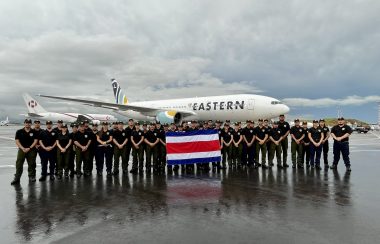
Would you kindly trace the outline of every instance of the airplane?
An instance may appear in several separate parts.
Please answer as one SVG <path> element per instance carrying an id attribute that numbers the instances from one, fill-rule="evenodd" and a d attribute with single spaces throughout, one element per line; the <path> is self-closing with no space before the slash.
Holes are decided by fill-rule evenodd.
<path id="1" fill-rule="evenodd" d="M 1 121 L 0 122 L 0 126 L 8 126 L 10 122 L 7 116 L 6 119 L 7 120 Z"/>
<path id="2" fill-rule="evenodd" d="M 29 118 L 47 121 L 48 120 L 52 121 L 56 121 L 61 120 L 66 123 L 71 123 L 80 121 L 87 120 L 93 123 L 97 123 L 98 124 L 103 121 L 112 122 L 117 120 L 113 115 L 105 114 L 89 114 L 71 113 L 67 113 L 49 112 L 44 109 L 39 102 L 27 93 L 23 93 L 23 98 L 28 109 L 28 114 L 24 115 Z"/>
<path id="3" fill-rule="evenodd" d="M 130 103 L 124 92 L 121 88 L 119 84 L 115 79 L 111 79 L 114 94 L 116 103 L 105 102 L 99 101 L 65 97 L 46 95 L 40 95 L 38 96 L 54 99 L 80 103 L 91 106 L 110 109 L 121 115 L 138 120 L 158 121 L 162 123 L 174 123 L 179 124 L 184 120 L 227 120 L 236 121 L 257 120 L 260 118 L 273 118 L 289 112 L 290 108 L 277 99 L 267 96 L 248 94 L 244 94 L 217 96 L 199 97 L 163 100 L 136 102 Z"/>

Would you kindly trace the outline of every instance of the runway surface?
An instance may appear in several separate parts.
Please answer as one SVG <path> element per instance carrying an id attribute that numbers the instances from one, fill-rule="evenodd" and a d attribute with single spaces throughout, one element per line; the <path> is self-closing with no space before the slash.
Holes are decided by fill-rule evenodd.
<path id="1" fill-rule="evenodd" d="M 15 187 L 10 185 L 15 169 L 16 148 L 14 142 L 14 135 L 17 127 L 0 127 L 0 190 L 1 196 L 0 217 L 0 229 L 1 243 L 378 243 L 380 238 L 380 192 L 378 187 L 380 182 L 380 132 L 373 132 L 366 134 L 352 134 L 350 141 L 352 173 L 346 173 L 344 165 L 340 162 L 338 171 L 294 170 L 290 168 L 286 170 L 250 170 L 231 170 L 206 174 L 152 175 L 134 176 L 130 174 L 107 180 L 105 176 L 49 182 L 28 183 L 25 164 L 21 185 Z M 330 163 L 332 160 L 332 151 L 330 150 Z M 39 165 L 36 172 L 40 173 Z"/>

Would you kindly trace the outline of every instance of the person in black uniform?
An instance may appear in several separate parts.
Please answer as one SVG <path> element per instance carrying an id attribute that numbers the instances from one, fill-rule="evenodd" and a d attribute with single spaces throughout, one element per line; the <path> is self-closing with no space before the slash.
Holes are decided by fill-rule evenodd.
<path id="1" fill-rule="evenodd" d="M 163 169 L 161 169 L 162 164 L 163 150 L 163 146 L 161 142 L 159 141 L 160 142 L 156 145 L 157 149 L 157 172 L 159 172 Z M 160 138 L 162 134 L 163 129 L 163 125 L 161 125 L 160 121 L 157 121 L 156 123 L 155 130 L 156 134 L 157 132 L 157 136 L 160 140 Z"/>
<path id="2" fill-rule="evenodd" d="M 61 180 L 63 175 L 63 168 L 64 170 L 65 178 L 69 178 L 69 173 L 70 167 L 69 163 L 71 151 L 70 149 L 72 146 L 72 136 L 68 131 L 67 125 L 66 124 L 62 124 L 60 133 L 58 134 L 57 141 L 57 161 L 58 179 Z"/>
<path id="3" fill-rule="evenodd" d="M 319 125 L 321 128 L 324 135 L 324 138 L 322 142 L 322 148 L 324 164 L 324 168 L 327 169 L 329 168 L 328 157 L 329 146 L 329 142 L 328 140 L 330 136 L 330 131 L 328 127 L 326 126 L 324 118 L 319 120 Z"/>
<path id="4" fill-rule="evenodd" d="M 237 167 L 241 167 L 242 165 L 242 160 L 241 162 L 242 157 L 243 143 L 243 138 L 241 126 L 240 122 L 236 122 L 232 134 L 233 138 L 232 149 L 232 162 L 233 166 Z"/>
<path id="5" fill-rule="evenodd" d="M 194 131 L 198 130 L 197 126 L 197 122 L 196 120 L 192 120 L 191 123 L 190 127 L 186 130 L 189 131 Z M 195 166 L 195 164 L 186 164 L 186 170 L 189 172 L 194 172 Z"/>
<path id="6" fill-rule="evenodd" d="M 41 132 L 43 131 L 40 126 L 40 120 L 35 120 L 34 123 L 33 129 L 32 129 L 34 134 L 37 139 L 41 138 L 40 137 Z M 40 158 L 40 162 L 41 162 L 40 147 L 39 143 L 37 143 L 35 147 L 35 149 Z"/>
<path id="7" fill-rule="evenodd" d="M 222 165 L 221 169 L 226 169 L 226 162 L 228 158 L 228 165 L 230 169 L 232 166 L 232 147 L 233 139 L 232 134 L 229 127 L 229 123 L 227 121 L 224 125 L 224 129 L 223 129 L 221 134 L 222 154 Z"/>
<path id="8" fill-rule="evenodd" d="M 310 163 L 312 168 L 314 168 L 314 164 L 317 170 L 321 170 L 320 163 L 320 159 L 321 155 L 322 147 L 321 145 L 324 138 L 322 130 L 319 126 L 318 120 L 313 120 L 313 127 L 309 129 L 308 136 L 310 140 Z"/>
<path id="9" fill-rule="evenodd" d="M 91 137 L 91 143 L 88 149 L 89 150 L 89 154 L 88 167 L 89 165 L 88 171 L 91 175 L 92 174 L 94 162 L 94 159 L 96 156 L 97 149 L 99 144 L 97 140 L 97 136 L 96 136 L 99 131 L 97 123 L 92 122 L 91 124 L 91 128 L 87 127 L 87 129 L 85 126 L 85 130 L 88 131 Z M 85 171 L 84 177 L 85 176 L 88 176 Z M 89 123 L 86 120 L 85 125 Z"/>
<path id="10" fill-rule="evenodd" d="M 54 132 L 58 135 L 62 130 L 63 120 L 58 120 L 57 123 L 57 127 L 53 128 Z"/>
<path id="11" fill-rule="evenodd" d="M 243 130 L 243 141 L 244 139 L 243 148 L 243 157 L 242 161 L 243 165 L 247 165 L 249 167 L 254 167 L 255 165 L 255 153 L 256 149 L 255 147 L 256 131 L 254 127 L 254 122 L 250 120 L 246 120 L 246 126 Z"/>
<path id="12" fill-rule="evenodd" d="M 303 166 L 305 162 L 307 168 L 311 167 L 310 166 L 310 140 L 308 136 L 308 134 L 309 130 L 307 124 L 308 124 L 307 121 L 303 121 L 302 125 L 303 129 L 304 137 L 302 141 L 303 146 L 302 155 L 302 164 Z"/>
<path id="13" fill-rule="evenodd" d="M 104 158 L 106 162 L 106 167 L 107 177 L 112 177 L 112 165 L 113 149 L 112 145 L 113 137 L 112 133 L 109 129 L 107 121 L 102 123 L 102 128 L 97 134 L 97 138 L 98 146 L 96 152 L 96 163 L 97 173 L 100 177 L 102 175 L 104 164 Z M 114 172 L 118 171 L 118 169 L 114 169 Z"/>
<path id="14" fill-rule="evenodd" d="M 290 127 L 289 123 L 285 121 L 285 117 L 284 115 L 280 115 L 279 118 L 279 128 L 281 129 L 283 138 L 281 142 L 282 151 L 283 155 L 283 168 L 284 166 L 286 168 L 290 166 L 287 163 L 288 145 L 288 136 L 290 132 Z"/>
<path id="15" fill-rule="evenodd" d="M 276 155 L 277 162 L 277 166 L 280 170 L 282 168 L 282 164 L 281 162 L 282 156 L 281 157 L 282 150 L 281 145 L 282 135 L 282 131 L 279 127 L 278 129 L 278 123 L 276 120 L 273 124 L 273 128 L 270 131 L 269 137 L 271 141 L 270 147 L 269 150 L 269 167 L 270 167 L 274 166 L 273 162 L 275 153 Z"/>
<path id="16" fill-rule="evenodd" d="M 79 126 L 79 129 L 77 133 L 73 136 L 73 140 L 76 147 L 76 174 L 78 179 L 82 176 L 82 162 L 83 164 L 83 171 L 85 172 L 89 172 L 89 163 L 90 165 L 89 159 L 90 161 L 89 154 L 89 148 L 91 144 L 92 136 L 92 132 L 85 130 L 85 123 L 81 122 Z"/>
<path id="17" fill-rule="evenodd" d="M 75 171 L 75 157 L 76 147 L 74 144 L 73 140 L 75 136 L 78 131 L 78 124 L 76 123 L 71 123 L 70 128 L 71 126 L 72 130 L 70 134 L 72 140 L 72 144 L 70 148 L 69 147 L 70 152 L 69 161 L 69 168 L 70 174 L 68 175 L 72 178 L 74 177 Z"/>
<path id="18" fill-rule="evenodd" d="M 46 121 L 46 124 L 47 128 L 41 132 L 39 140 L 41 156 L 41 166 L 42 170 L 41 175 L 39 181 L 45 181 L 48 174 L 47 171 L 48 162 L 49 164 L 49 168 L 50 180 L 52 181 L 56 180 L 54 176 L 57 158 L 56 145 L 56 141 L 58 136 L 57 132 L 52 129 L 52 121 Z"/>
<path id="19" fill-rule="evenodd" d="M 349 155 L 349 137 L 352 133 L 352 128 L 345 124 L 345 121 L 343 117 L 339 117 L 341 118 L 338 118 L 338 125 L 335 125 L 331 130 L 331 135 L 334 140 L 333 148 L 334 160 L 332 166 L 329 168 L 333 169 L 337 169 L 337 166 L 340 159 L 340 155 L 342 152 L 342 156 L 346 167 L 346 169 L 349 173 L 351 171 L 351 167 Z"/>
<path id="20" fill-rule="evenodd" d="M 129 139 L 126 145 L 126 158 L 127 164 L 125 169 L 123 169 L 123 173 L 126 174 L 128 174 L 128 169 L 130 157 L 131 152 L 132 148 L 132 144 L 129 136 L 128 140 Z M 128 135 L 131 135 L 132 131 L 134 131 L 135 130 L 134 121 L 133 119 L 129 119 L 128 121 L 128 125 L 125 129 L 125 130 Z"/>
<path id="21" fill-rule="evenodd" d="M 303 146 L 302 141 L 305 137 L 304 132 L 301 126 L 300 127 L 300 123 L 299 119 L 295 119 L 294 121 L 295 125 L 290 129 L 291 139 L 292 137 L 291 145 L 292 163 L 292 167 L 294 168 L 298 167 L 299 168 L 303 168 L 302 158 L 302 154 Z"/>
<path id="22" fill-rule="evenodd" d="M 269 125 L 269 121 L 268 119 L 264 119 L 264 120 L 263 124 L 265 129 L 266 129 L 268 136 L 266 142 L 267 153 L 268 163 L 269 161 L 269 152 L 270 146 L 272 142 L 270 139 L 271 131 L 272 127 Z M 268 164 L 268 167 L 272 167 L 273 165 L 272 166 Z"/>
<path id="23" fill-rule="evenodd" d="M 140 125 L 137 121 L 135 124 L 135 130 L 131 132 L 133 133 L 131 134 L 132 152 L 133 159 L 132 168 L 130 172 L 131 173 L 136 174 L 139 172 L 140 174 L 144 172 L 143 170 L 144 156 L 144 132 L 140 130 Z"/>
<path id="24" fill-rule="evenodd" d="M 157 164 L 158 160 L 158 154 L 157 149 L 158 151 L 157 145 L 159 142 L 158 134 L 155 130 L 155 126 L 156 126 L 154 122 L 153 121 L 150 125 L 149 130 L 145 133 L 144 137 L 144 141 L 146 144 L 146 169 L 147 173 L 151 173 L 152 161 L 152 157 L 153 159 L 153 168 L 154 172 L 157 172 L 158 166 Z"/>
<path id="25" fill-rule="evenodd" d="M 266 142 L 268 137 L 268 132 L 266 128 L 264 127 L 263 123 L 263 119 L 259 119 L 259 125 L 255 128 L 256 132 L 256 140 L 255 153 L 256 153 L 255 157 L 256 165 L 255 163 L 255 168 L 257 168 L 261 165 L 263 169 L 267 169 L 266 162 L 266 155 L 267 151 Z M 260 152 L 261 150 L 262 158 L 261 156 L 262 164 L 259 163 L 259 158 Z"/>
<path id="26" fill-rule="evenodd" d="M 114 152 L 114 170 L 113 175 L 118 175 L 119 174 L 120 156 L 122 160 L 122 168 L 123 172 L 127 171 L 128 169 L 128 163 L 126 157 L 126 145 L 130 139 L 130 134 L 128 134 L 128 131 L 124 130 L 124 124 L 121 120 L 118 123 L 118 128 L 113 130 L 112 131 L 113 138 Z"/>
<path id="27" fill-rule="evenodd" d="M 166 160 L 167 153 L 166 148 L 166 132 L 170 131 L 169 130 L 169 126 L 168 124 L 164 124 L 163 126 L 163 130 L 161 130 L 159 134 L 159 138 L 160 142 L 158 143 L 160 146 L 160 166 L 160 170 L 163 174 L 165 172 L 165 168 L 167 163 Z M 168 172 L 172 172 L 172 166 L 170 165 L 171 166 L 167 166 L 168 170 Z"/>
<path id="28" fill-rule="evenodd" d="M 30 183 L 36 181 L 35 177 L 36 173 L 36 155 L 37 153 L 35 147 L 38 142 L 36 136 L 31 128 L 32 121 L 29 119 L 25 119 L 24 124 L 24 128 L 17 130 L 15 137 L 15 141 L 18 148 L 16 163 L 16 172 L 13 180 L 10 185 L 18 185 L 23 172 L 23 165 L 26 158 L 28 165 L 28 174 Z"/>

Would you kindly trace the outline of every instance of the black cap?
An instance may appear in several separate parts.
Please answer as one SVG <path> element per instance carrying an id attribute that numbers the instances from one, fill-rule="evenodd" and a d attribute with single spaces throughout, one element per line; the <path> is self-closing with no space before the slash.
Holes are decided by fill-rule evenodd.
<path id="1" fill-rule="evenodd" d="M 89 123 L 89 121 L 88 120 L 84 120 L 83 123 Z"/>
<path id="2" fill-rule="evenodd" d="M 295 119 L 294 122 L 299 122 L 300 120 L 299 119 Z"/>
<path id="3" fill-rule="evenodd" d="M 63 120 L 58 120 L 57 123 L 63 123 Z"/>
<path id="4" fill-rule="evenodd" d="M 274 125 L 278 125 L 280 123 L 278 121 L 274 121 L 273 123 Z"/>
<path id="5" fill-rule="evenodd" d="M 108 122 L 104 121 L 103 120 L 102 125 L 108 125 Z"/>
<path id="6" fill-rule="evenodd" d="M 305 125 L 306 124 L 307 126 L 308 122 L 307 121 L 303 121 L 302 124 Z"/>
<path id="7" fill-rule="evenodd" d="M 320 119 L 319 122 L 325 122 L 325 119 Z"/>
<path id="8" fill-rule="evenodd" d="M 236 126 L 240 124 L 239 122 L 235 122 L 235 124 Z"/>
<path id="9" fill-rule="evenodd" d="M 124 124 L 123 121 L 118 121 L 118 124 L 122 124 L 123 125 Z"/>
<path id="10" fill-rule="evenodd" d="M 133 121 L 131 122 L 135 121 L 133 119 L 129 119 L 128 121 Z"/>
<path id="11" fill-rule="evenodd" d="M 346 120 L 342 117 L 339 117 L 338 120 Z"/>
<path id="12" fill-rule="evenodd" d="M 81 126 L 85 125 L 85 122 L 83 121 L 78 124 Z"/>
<path id="13" fill-rule="evenodd" d="M 162 125 L 165 127 L 169 127 L 169 124 L 166 123 Z"/>
<path id="14" fill-rule="evenodd" d="M 25 118 L 24 123 L 32 123 L 32 120 L 30 119 L 26 119 Z"/>
<path id="15" fill-rule="evenodd" d="M 143 126 L 147 126 L 147 123 L 145 122 L 144 121 Z"/>
<path id="16" fill-rule="evenodd" d="M 155 122 L 151 122 L 150 125 L 156 125 L 156 123 Z"/>
<path id="17" fill-rule="evenodd" d="M 192 120 L 191 123 L 197 123 L 197 121 L 196 120 Z"/>
<path id="18" fill-rule="evenodd" d="M 141 124 L 138 122 L 134 122 L 136 123 L 134 124 L 139 126 Z"/>
<path id="19" fill-rule="evenodd" d="M 268 122 L 269 120 L 268 119 L 264 119 L 264 122 Z"/>
<path id="20" fill-rule="evenodd" d="M 40 120 L 36 120 L 35 119 L 34 124 L 40 123 Z"/>
<path id="21" fill-rule="evenodd" d="M 224 122 L 229 123 L 230 123 L 230 120 L 227 120 Z"/>
<path id="22" fill-rule="evenodd" d="M 209 119 L 211 120 L 209 120 L 207 121 L 212 123 L 213 121 L 214 120 Z"/>
<path id="23" fill-rule="evenodd" d="M 221 123 L 221 121 L 220 120 L 216 120 L 215 123 Z"/>
<path id="24" fill-rule="evenodd" d="M 260 119 L 257 120 L 260 122 L 262 122 L 264 120 L 260 118 Z"/>
<path id="25" fill-rule="evenodd" d="M 157 121 L 156 124 L 161 124 L 160 121 Z"/>
<path id="26" fill-rule="evenodd" d="M 48 120 L 46 121 L 46 125 L 51 124 L 52 124 L 52 121 Z"/>
<path id="27" fill-rule="evenodd" d="M 67 125 L 68 124 L 64 124 L 60 127 L 64 128 L 68 128 Z"/>
<path id="28" fill-rule="evenodd" d="M 280 117 L 284 117 L 286 115 L 282 114 L 280 115 L 278 116 Z"/>
<path id="29" fill-rule="evenodd" d="M 318 123 L 318 120 L 313 120 L 313 123 Z"/>
<path id="30" fill-rule="evenodd" d="M 252 123 L 252 121 L 250 120 L 246 120 L 246 123 Z"/>
<path id="31" fill-rule="evenodd" d="M 78 127 L 78 124 L 76 123 L 71 123 L 70 126 L 71 128 L 76 127 Z"/>

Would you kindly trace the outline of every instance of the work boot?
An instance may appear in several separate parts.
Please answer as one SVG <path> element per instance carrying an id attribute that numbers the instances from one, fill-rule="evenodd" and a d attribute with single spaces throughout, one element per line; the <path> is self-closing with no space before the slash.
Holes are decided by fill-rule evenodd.
<path id="1" fill-rule="evenodd" d="M 50 181 L 54 181 L 55 179 L 54 175 L 51 175 L 50 177 Z"/>
<path id="2" fill-rule="evenodd" d="M 12 182 L 11 181 L 11 185 L 19 185 L 20 183 L 20 179 L 18 178 L 14 178 Z"/>
<path id="3" fill-rule="evenodd" d="M 39 179 L 40 182 L 46 181 L 46 176 L 41 176 Z"/>
<path id="4" fill-rule="evenodd" d="M 330 167 L 330 169 L 335 169 L 333 170 L 337 169 L 337 164 L 332 164 Z"/>
<path id="5" fill-rule="evenodd" d="M 30 176 L 32 177 L 29 177 L 29 182 L 36 182 L 36 178 L 34 176 Z"/>
<path id="6" fill-rule="evenodd" d="M 346 171 L 351 172 L 352 171 L 350 166 L 346 166 Z"/>
<path id="7" fill-rule="evenodd" d="M 284 168 L 288 168 L 290 166 L 288 164 L 284 163 L 283 166 Z"/>

